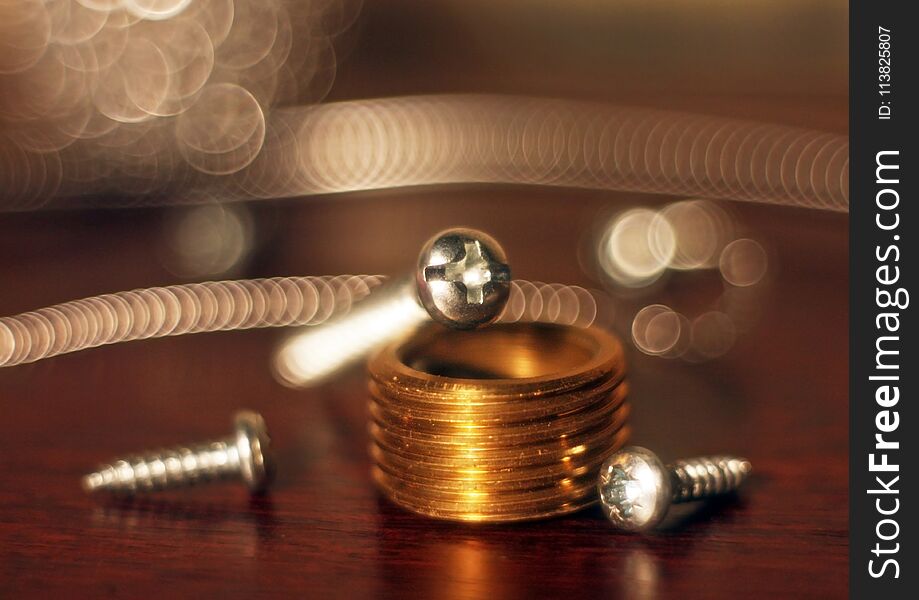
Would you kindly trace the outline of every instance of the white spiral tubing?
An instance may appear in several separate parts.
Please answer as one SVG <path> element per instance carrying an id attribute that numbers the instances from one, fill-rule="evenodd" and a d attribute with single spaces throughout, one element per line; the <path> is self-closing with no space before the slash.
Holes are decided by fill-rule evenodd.
<path id="1" fill-rule="evenodd" d="M 712 116 L 571 101 L 502 96 L 462 95 L 401 97 L 333 103 L 276 110 L 269 125 L 270 134 L 259 158 L 248 168 L 216 184 L 222 196 L 241 200 L 423 185 L 476 182 L 529 184 L 615 190 L 758 202 L 845 212 L 848 208 L 848 136 L 819 131 Z"/>
<path id="2" fill-rule="evenodd" d="M 103 295 L 68 302 L 13 316 L 0 318 L 0 367 L 29 363 L 68 353 L 114 343 L 196 333 L 274 327 L 318 325 L 348 312 L 353 303 L 368 295 L 388 278 L 381 275 L 343 275 L 316 277 L 292 277 L 199 283 L 142 289 Z M 590 326 L 597 314 L 597 304 L 591 293 L 581 287 L 514 280 L 511 284 L 511 298 L 500 320 L 504 322 L 525 321 L 555 322 L 583 327 Z"/>

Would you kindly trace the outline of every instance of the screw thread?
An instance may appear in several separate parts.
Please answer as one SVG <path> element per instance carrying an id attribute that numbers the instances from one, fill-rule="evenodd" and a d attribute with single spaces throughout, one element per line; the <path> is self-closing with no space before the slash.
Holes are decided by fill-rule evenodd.
<path id="1" fill-rule="evenodd" d="M 667 466 L 671 474 L 674 503 L 688 502 L 734 491 L 746 478 L 752 470 L 750 462 L 743 458 L 727 456 L 713 456 L 680 460 Z"/>
<path id="2" fill-rule="evenodd" d="M 152 491 L 191 485 L 199 482 L 238 477 L 241 472 L 240 458 L 234 437 L 193 446 L 180 446 L 142 455 L 115 460 L 83 478 L 83 488 L 90 492 L 103 490 L 128 494 L 140 491 Z"/>

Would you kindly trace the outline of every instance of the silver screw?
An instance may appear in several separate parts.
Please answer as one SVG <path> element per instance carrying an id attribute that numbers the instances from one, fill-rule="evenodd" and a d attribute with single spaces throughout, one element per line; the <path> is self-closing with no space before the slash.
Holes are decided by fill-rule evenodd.
<path id="1" fill-rule="evenodd" d="M 434 320 L 453 328 L 470 329 L 492 322 L 499 317 L 508 300 L 510 289 L 510 271 L 505 254 L 499 243 L 488 235 L 476 230 L 459 228 L 442 231 L 427 242 L 420 253 L 416 275 L 417 292 L 420 302 Z"/>
<path id="2" fill-rule="evenodd" d="M 632 531 L 642 531 L 654 528 L 664 519 L 671 504 L 699 500 L 734 491 L 746 478 L 752 470 L 750 462 L 745 459 L 728 456 L 702 457 L 678 461 L 666 467 L 652 451 L 635 446 L 624 448 L 610 457 L 602 464 L 598 484 L 599 496 L 607 516 L 617 527 Z"/>
<path id="3" fill-rule="evenodd" d="M 317 384 L 430 319 L 455 329 L 470 329 L 495 321 L 505 308 L 510 294 L 510 272 L 503 249 L 493 238 L 479 231 L 468 229 L 450 229 L 437 234 L 425 244 L 419 256 L 418 265 L 414 271 L 390 282 L 353 306 L 347 314 L 316 327 L 306 328 L 287 338 L 277 353 L 274 364 L 277 377 L 286 384 L 297 387 Z"/>
<path id="4" fill-rule="evenodd" d="M 254 494 L 265 490 L 273 474 L 273 464 L 269 452 L 270 439 L 263 418 L 255 412 L 243 411 L 235 414 L 233 434 L 224 439 L 190 447 L 178 447 L 144 455 L 115 460 L 83 478 L 82 485 L 87 492 L 106 491 L 131 494 L 183 486 L 218 479 L 240 478 Z"/>

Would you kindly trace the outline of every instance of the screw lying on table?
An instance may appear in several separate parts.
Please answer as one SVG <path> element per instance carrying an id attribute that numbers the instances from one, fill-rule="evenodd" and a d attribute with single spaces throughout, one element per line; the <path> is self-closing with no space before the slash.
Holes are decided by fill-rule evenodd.
<path id="1" fill-rule="evenodd" d="M 605 512 L 610 521 L 620 528 L 632 531 L 642 531 L 654 528 L 664 519 L 671 504 L 699 500 L 735 491 L 752 470 L 750 462 L 745 459 L 727 456 L 704 457 L 682 460 L 665 466 L 653 452 L 638 446 L 624 448 L 607 459 L 601 467 L 598 485 L 599 496 Z"/>
<path id="2" fill-rule="evenodd" d="M 273 463 L 268 452 L 270 441 L 263 418 L 255 412 L 243 411 L 235 414 L 233 434 L 224 439 L 190 447 L 177 447 L 143 455 L 116 460 L 83 478 L 82 485 L 87 492 L 106 491 L 128 494 L 166 489 L 219 479 L 239 478 L 246 484 L 253 494 L 265 491 L 273 473 Z"/>

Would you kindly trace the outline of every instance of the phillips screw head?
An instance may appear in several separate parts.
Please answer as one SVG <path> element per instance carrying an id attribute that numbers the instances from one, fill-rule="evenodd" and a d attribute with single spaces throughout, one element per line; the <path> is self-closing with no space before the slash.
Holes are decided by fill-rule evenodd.
<path id="1" fill-rule="evenodd" d="M 439 233 L 427 242 L 420 253 L 416 275 L 416 282 L 419 301 L 434 320 L 449 327 L 457 329 L 471 329 L 495 321 L 503 311 L 509 298 L 511 276 L 505 253 L 498 242 L 492 237 L 477 230 L 462 228 L 454 228 Z"/>
<path id="2" fill-rule="evenodd" d="M 645 448 L 634 446 L 624 448 L 611 456 L 602 464 L 598 484 L 598 490 L 604 512 L 612 523 L 619 528 L 630 531 L 644 531 L 655 528 L 665 517 L 671 504 L 699 500 L 734 491 L 750 473 L 751 465 L 746 459 L 728 456 L 703 457 L 678 461 L 670 465 L 664 465 L 653 452 Z"/>

